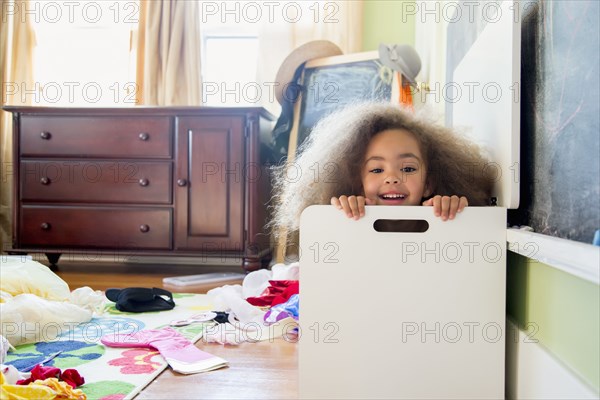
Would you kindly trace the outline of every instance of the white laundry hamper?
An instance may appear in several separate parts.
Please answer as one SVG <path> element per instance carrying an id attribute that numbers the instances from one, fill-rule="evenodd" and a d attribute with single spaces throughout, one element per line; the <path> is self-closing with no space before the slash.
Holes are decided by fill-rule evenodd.
<path id="1" fill-rule="evenodd" d="M 506 235 L 506 209 L 498 207 L 469 207 L 453 221 L 445 222 L 434 216 L 431 207 L 367 207 L 365 217 L 356 222 L 332 206 L 311 206 L 302 213 L 300 241 L 300 320 L 301 330 L 299 360 L 300 398 L 431 399 L 504 398 Z M 375 228 L 381 220 L 409 221 L 420 220 L 427 229 L 423 232 L 379 232 Z"/>

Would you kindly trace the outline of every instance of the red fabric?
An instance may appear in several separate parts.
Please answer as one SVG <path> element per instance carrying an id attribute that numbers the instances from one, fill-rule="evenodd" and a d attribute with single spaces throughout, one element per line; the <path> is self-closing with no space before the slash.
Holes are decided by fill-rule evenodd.
<path id="1" fill-rule="evenodd" d="M 83 376 L 82 378 L 76 369 L 66 369 L 63 373 L 59 368 L 53 367 L 45 367 L 38 364 L 31 371 L 31 377 L 28 379 L 20 380 L 15 383 L 18 385 L 27 385 L 37 380 L 44 380 L 50 378 L 56 378 L 65 382 L 74 388 L 84 384 L 85 382 Z"/>
<path id="2" fill-rule="evenodd" d="M 84 378 L 80 375 L 78 371 L 74 369 L 67 369 L 62 372 L 61 379 L 74 388 L 76 388 L 79 386 L 83 385 L 85 382 Z"/>
<path id="3" fill-rule="evenodd" d="M 263 291 L 259 297 L 250 297 L 246 299 L 249 303 L 255 306 L 262 306 L 271 307 L 285 302 L 293 295 L 299 293 L 299 281 L 295 280 L 286 280 L 276 281 L 269 281 L 270 286 Z"/>

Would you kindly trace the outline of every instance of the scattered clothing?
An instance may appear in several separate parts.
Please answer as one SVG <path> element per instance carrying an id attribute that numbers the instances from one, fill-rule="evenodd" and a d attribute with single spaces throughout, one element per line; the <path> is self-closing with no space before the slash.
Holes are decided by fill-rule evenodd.
<path id="1" fill-rule="evenodd" d="M 118 347 L 149 348 L 158 350 L 174 371 L 184 374 L 191 374 L 209 371 L 221 368 L 227 366 L 227 361 L 221 358 L 200 350 L 194 344 L 172 328 L 166 328 L 158 330 L 143 330 L 130 334 L 120 334 L 114 333 L 102 337 L 101 342 L 105 345 L 111 347 Z"/>
<path id="2" fill-rule="evenodd" d="M 27 343 L 34 343 L 47 340 L 47 334 L 46 327 L 53 326 L 65 332 L 72 328 L 73 324 L 89 322 L 93 315 L 92 311 L 66 301 L 57 301 L 49 300 L 27 293 L 14 296 L 4 293 L 2 297 L 4 301 L 0 303 L 0 333 L 14 346 Z"/>
<path id="3" fill-rule="evenodd" d="M 9 350 L 14 350 L 14 348 L 4 336 L 0 335 L 0 364 L 4 364 L 5 359 L 7 354 Z"/>
<path id="4" fill-rule="evenodd" d="M 4 376 L 6 384 L 12 384 L 16 385 L 19 380 L 28 379 L 31 375 L 31 373 L 27 373 L 19 371 L 14 365 L 5 365 L 1 364 L 0 367 L 0 371 Z"/>
<path id="5" fill-rule="evenodd" d="M 19 400 L 24 399 L 47 400 L 51 400 L 56 398 L 57 393 L 49 387 L 42 385 L 34 384 L 26 386 L 6 383 L 4 374 L 0 371 L 0 398 L 3 400 Z"/>
<path id="6" fill-rule="evenodd" d="M 132 287 L 123 289 L 106 289 L 106 296 L 109 300 L 116 303 L 115 307 L 120 311 L 133 312 L 137 313 L 142 312 L 170 310 L 174 308 L 175 304 L 172 293 L 164 289 L 158 288 L 152 288 Z"/>
<path id="7" fill-rule="evenodd" d="M 3 256 L 2 265 L 0 269 L 0 291 L 6 292 L 13 296 L 26 293 L 35 295 L 48 300 L 63 301 L 68 300 L 70 295 L 70 290 L 68 284 L 46 266 L 38 262 L 31 260 L 24 256 L 8 257 Z"/>
<path id="8" fill-rule="evenodd" d="M 66 382 L 62 381 L 58 381 L 58 379 L 54 378 L 50 378 L 43 380 L 37 380 L 31 384 L 27 386 L 23 386 L 24 388 L 28 388 L 32 386 L 44 386 L 49 388 L 54 391 L 57 395 L 53 399 L 68 400 L 86 400 L 87 396 L 83 392 L 81 389 L 75 389 Z"/>
<path id="9" fill-rule="evenodd" d="M 293 342 L 297 341 L 298 323 L 296 320 L 291 318 L 285 318 L 273 324 L 267 325 L 263 322 L 259 323 L 251 323 L 245 324 L 233 323 L 217 324 L 206 328 L 203 335 L 203 341 L 207 343 L 217 343 L 227 345 L 237 345 L 244 342 L 254 343 L 267 340 L 282 339 Z"/>
<path id="10" fill-rule="evenodd" d="M 76 388 L 84 384 L 85 380 L 76 369 L 66 369 L 62 372 L 59 368 L 53 367 L 45 367 L 37 364 L 31 371 L 30 377 L 16 382 L 17 385 L 27 385 L 38 380 L 45 380 L 49 378 L 55 378 L 60 381 L 63 381 L 70 385 L 72 388 Z"/>
<path id="11" fill-rule="evenodd" d="M 287 302 L 283 303 L 273 306 L 270 310 L 266 312 L 264 319 L 266 324 L 272 324 L 277 322 L 286 318 L 292 318 L 297 321 L 299 317 L 299 294 L 293 294 Z"/>
<path id="12" fill-rule="evenodd" d="M 263 307 L 271 307 L 285 302 L 293 295 L 299 293 L 299 281 L 295 280 L 288 280 L 278 281 L 272 280 L 268 282 L 271 284 L 259 297 L 250 297 L 246 299 L 252 305 Z"/>
<path id="13" fill-rule="evenodd" d="M 239 285 L 227 285 L 207 291 L 207 294 L 210 298 L 216 310 L 226 312 L 233 315 L 227 319 L 235 318 L 242 324 L 248 324 L 252 323 L 257 324 L 261 324 L 264 320 L 265 311 L 251 305 L 242 297 L 242 287 Z"/>
<path id="14" fill-rule="evenodd" d="M 242 295 L 244 299 L 251 297 L 255 297 L 259 296 L 270 286 L 269 281 L 272 280 L 299 280 L 299 262 L 295 262 L 290 264 L 285 264 L 281 263 L 273 265 L 270 270 L 263 269 L 251 272 L 245 278 L 242 284 Z"/>

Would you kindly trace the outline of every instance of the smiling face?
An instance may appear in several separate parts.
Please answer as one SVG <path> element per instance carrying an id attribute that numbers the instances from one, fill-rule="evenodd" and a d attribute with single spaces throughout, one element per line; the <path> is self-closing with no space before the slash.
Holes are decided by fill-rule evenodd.
<path id="1" fill-rule="evenodd" d="M 426 178 L 426 168 L 418 142 L 410 132 L 402 129 L 391 129 L 377 133 L 370 141 L 365 154 L 361 177 L 365 197 L 371 199 L 378 205 L 421 205 L 423 197 L 430 194 L 425 186 Z"/>

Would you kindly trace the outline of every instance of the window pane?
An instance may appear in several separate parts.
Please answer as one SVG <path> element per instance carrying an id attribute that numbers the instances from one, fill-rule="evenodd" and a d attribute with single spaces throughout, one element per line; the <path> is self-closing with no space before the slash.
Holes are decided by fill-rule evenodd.
<path id="1" fill-rule="evenodd" d="M 258 105 L 261 95 L 259 86 L 256 82 L 256 71 L 258 48 L 258 38 L 249 36 L 245 37 L 233 36 L 206 36 L 204 42 L 204 58 L 202 63 L 203 73 L 203 95 L 205 104 L 215 106 L 247 106 Z"/>
<path id="2" fill-rule="evenodd" d="M 33 70 L 35 86 L 28 96 L 33 105 L 94 107 L 105 106 L 135 106 L 135 89 L 132 60 L 130 52 L 130 30 L 137 26 L 137 2 L 118 3 L 114 2 L 83 2 L 57 3 L 51 3 L 33 2 L 31 8 L 40 12 L 33 16 L 36 44 L 34 51 L 34 65 Z M 131 9 L 124 9 L 125 5 Z"/>

